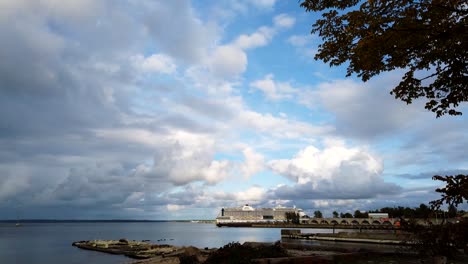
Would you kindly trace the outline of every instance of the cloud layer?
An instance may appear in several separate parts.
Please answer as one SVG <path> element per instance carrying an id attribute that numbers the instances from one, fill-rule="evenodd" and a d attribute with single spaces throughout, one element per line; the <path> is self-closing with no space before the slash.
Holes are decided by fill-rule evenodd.
<path id="1" fill-rule="evenodd" d="M 436 120 L 417 105 L 403 105 L 389 96 L 388 91 L 397 80 L 391 73 L 365 84 L 338 76 L 325 65 L 306 62 L 303 51 L 314 50 L 315 37 L 304 37 L 304 21 L 296 9 L 276 0 L 200 2 L 186 0 L 168 1 L 18 1 L 0 2 L 0 173 L 0 218 L 15 218 L 19 207 L 25 218 L 134 218 L 157 219 L 178 217 L 187 218 L 213 218 L 219 208 L 247 203 L 259 206 L 300 206 L 307 210 L 349 210 L 396 204 L 404 198 L 408 205 L 417 205 L 434 197 L 434 184 L 427 175 L 439 171 L 466 171 L 468 167 L 464 151 L 468 145 L 466 116 Z"/>

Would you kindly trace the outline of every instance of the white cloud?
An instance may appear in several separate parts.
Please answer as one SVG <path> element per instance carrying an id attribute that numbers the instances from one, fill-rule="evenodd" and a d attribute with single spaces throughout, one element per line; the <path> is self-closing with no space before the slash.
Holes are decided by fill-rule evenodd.
<path id="1" fill-rule="evenodd" d="M 249 201 L 247 202 L 261 201 L 265 199 L 266 190 L 262 188 L 257 186 L 255 186 L 250 188 L 245 191 L 241 192 L 236 192 L 236 200 L 239 201 Z"/>
<path id="2" fill-rule="evenodd" d="M 254 81 L 250 83 L 250 86 L 256 88 L 264 93 L 266 97 L 272 100 L 289 99 L 293 98 L 294 95 L 298 93 L 298 90 L 292 87 L 289 83 L 285 82 L 276 82 L 272 79 L 274 78 L 273 74 L 268 74 L 263 79 Z"/>
<path id="3" fill-rule="evenodd" d="M 212 73 L 217 76 L 223 78 L 231 79 L 237 77 L 246 70 L 247 66 L 247 56 L 243 50 L 233 45 L 226 45 L 217 47 L 211 56 L 209 60 L 209 67 Z"/>
<path id="4" fill-rule="evenodd" d="M 0 35 L 4 36 L 0 46 L 0 184 L 1 217 L 9 217 L 17 204 L 26 207 L 30 218 L 77 217 L 89 218 L 138 217 L 167 217 L 169 211 L 183 210 L 189 215 L 199 209 L 253 202 L 258 205 L 291 205 L 355 207 L 367 197 L 390 196 L 396 200 L 408 197 L 399 193 L 398 186 L 385 183 L 381 178 L 382 163 L 365 148 L 352 148 L 330 140 L 322 147 L 303 145 L 322 141 L 321 137 L 335 132 L 334 123 L 324 125 L 306 113 L 290 112 L 277 103 L 274 109 L 243 98 L 247 66 L 258 72 L 276 66 L 248 61 L 258 47 L 266 48 L 282 31 L 294 26 L 295 18 L 283 14 L 274 18 L 271 24 L 252 30 L 252 24 L 236 24 L 235 28 L 246 34 L 232 35 L 228 23 L 247 18 L 264 9 L 268 15 L 276 1 L 234 1 L 247 9 L 239 18 L 237 9 L 232 21 L 220 20 L 208 10 L 196 10 L 189 0 L 167 1 L 68 1 L 50 0 L 38 1 L 0 1 Z M 351 81 L 332 81 L 312 87 L 308 93 L 292 81 L 280 82 L 272 74 L 246 84 L 272 100 L 297 99 L 303 104 L 319 105 L 336 119 L 339 134 L 363 139 L 373 135 L 397 135 L 390 139 L 401 145 L 400 130 L 408 131 L 408 144 L 394 151 L 415 170 L 415 158 L 424 158 L 432 167 L 436 159 L 440 167 L 466 168 L 465 120 L 438 122 L 415 121 L 412 108 L 391 106 L 394 101 L 387 90 L 370 89 L 390 86 L 386 80 L 361 85 Z M 251 185 L 248 178 L 265 171 L 251 180 L 259 183 L 270 170 L 296 180 L 294 186 L 283 185 L 270 190 Z M 287 40 L 292 46 L 307 47 L 311 37 L 292 36 Z M 231 179 L 242 192 L 225 193 L 222 181 Z M 282 160 L 277 158 L 298 149 L 305 148 L 293 158 Z M 428 198 L 429 189 L 412 199 L 413 204 Z M 265 165 L 266 156 L 273 160 Z M 243 176 L 248 180 L 236 181 Z"/>
<path id="5" fill-rule="evenodd" d="M 193 181 L 203 181 L 207 183 L 212 184 L 219 182 L 228 177 L 232 168 L 230 162 L 226 160 L 213 160 L 215 153 L 215 140 L 212 136 L 176 130 L 163 134 L 141 129 L 114 129 L 110 130 L 102 130 L 96 131 L 98 137 L 104 139 L 114 141 L 127 142 L 131 144 L 138 144 L 140 148 L 151 148 L 154 156 L 152 164 L 141 164 L 137 166 L 133 172 L 137 175 L 142 175 L 150 179 L 157 179 L 179 185 L 187 184 Z"/>
<path id="6" fill-rule="evenodd" d="M 249 35 L 245 35 L 245 34 L 239 36 L 233 44 L 243 49 L 246 49 L 259 47 L 264 46 L 270 43 L 273 37 L 275 32 L 272 28 L 263 26 L 264 27 L 261 27 L 255 32 Z"/>
<path id="7" fill-rule="evenodd" d="M 259 8 L 272 9 L 275 4 L 276 0 L 249 0 L 251 3 Z"/>
<path id="8" fill-rule="evenodd" d="M 361 83 L 353 80 L 335 80 L 318 84 L 315 90 L 303 93 L 300 98 L 300 103 L 313 107 L 320 104 L 327 110 L 335 115 L 338 133 L 347 136 L 355 137 L 368 140 L 384 135 L 388 135 L 412 124 L 422 112 L 422 107 L 416 102 L 412 105 L 407 105 L 400 101 L 394 99 L 389 93 L 390 88 L 395 81 L 392 77 L 387 75 L 365 83 Z"/>
<path id="9" fill-rule="evenodd" d="M 347 148 L 341 143 L 336 143 L 321 151 L 313 146 L 309 146 L 302 150 L 291 160 L 275 160 L 270 163 L 271 168 L 275 171 L 281 174 L 289 177 L 298 183 L 303 184 L 311 182 L 315 183 L 321 180 L 334 180 L 334 177 L 345 177 L 348 172 L 344 171 L 342 166 L 349 165 L 363 172 L 362 178 L 356 180 L 355 184 L 360 180 L 366 181 L 370 178 L 380 175 L 383 170 L 383 165 L 381 161 L 368 153 L 364 150 L 359 148 Z M 339 181 L 344 180 L 340 178 Z"/>
<path id="10" fill-rule="evenodd" d="M 293 35 L 288 38 L 287 42 L 294 46 L 298 47 L 302 47 L 308 44 L 310 44 L 311 38 L 311 36 L 307 35 Z"/>
<path id="11" fill-rule="evenodd" d="M 207 74 L 206 69 L 211 74 L 210 79 L 223 80 L 224 84 L 228 80 L 232 80 L 237 78 L 247 69 L 248 59 L 246 52 L 246 50 L 265 46 L 269 44 L 275 35 L 280 30 L 288 28 L 294 24 L 295 19 L 285 14 L 281 14 L 273 18 L 273 27 L 265 26 L 259 27 L 253 34 L 242 34 L 230 43 L 215 46 L 211 48 L 202 64 L 192 67 L 187 70 L 187 74 L 196 80 Z M 219 86 L 219 82 L 215 84 Z"/>
<path id="12" fill-rule="evenodd" d="M 148 32 L 162 52 L 169 55 L 174 58 L 190 63 L 199 63 L 208 55 L 208 51 L 219 38 L 219 29 L 216 23 L 203 21 L 191 5 L 191 1 L 184 0 L 178 1 L 148 1 L 144 2 L 146 6 L 145 19 L 146 28 Z"/>
<path id="13" fill-rule="evenodd" d="M 184 207 L 186 206 L 181 205 L 173 204 L 168 204 L 166 207 L 168 211 L 178 211 L 186 208 Z"/>
<path id="14" fill-rule="evenodd" d="M 264 157 L 262 154 L 255 152 L 252 148 L 248 147 L 242 151 L 244 156 L 244 163 L 240 165 L 240 170 L 244 177 L 248 178 L 263 170 L 265 165 L 264 163 L 265 163 Z"/>
<path id="15" fill-rule="evenodd" d="M 281 29 L 290 28 L 295 23 L 295 19 L 285 14 L 282 14 L 274 17 L 273 21 L 274 27 L 263 26 L 257 29 L 257 31 L 249 35 L 243 34 L 238 37 L 234 42 L 234 46 L 235 45 L 243 49 L 247 49 L 265 46 L 270 43 L 275 34 Z"/>
<path id="16" fill-rule="evenodd" d="M 97 1 L 90 0 L 72 1 L 49 0 L 37 1 L 19 0 L 11 1 L 5 0 L 7 1 L 0 1 L 0 14 L 5 15 L 13 14 L 21 10 L 22 11 L 35 12 L 35 14 L 42 14 L 60 19 L 75 20 L 83 22 L 99 12 L 102 11 L 102 4 Z"/>
<path id="17" fill-rule="evenodd" d="M 274 192 L 278 195 L 283 195 L 287 196 L 292 195 L 296 192 L 298 197 L 302 195 L 304 199 L 309 198 L 351 198 L 374 197 L 380 194 L 391 193 L 400 190 L 396 185 L 385 183 L 382 176 L 383 168 L 383 163 L 381 159 L 371 154 L 364 148 L 353 147 L 351 148 L 345 146 L 343 142 L 333 140 L 326 143 L 326 147 L 322 150 L 313 146 L 309 146 L 299 152 L 291 159 L 273 160 L 269 162 L 270 169 L 279 174 L 289 178 L 297 183 L 295 187 L 281 186 Z M 280 196 L 280 198 L 290 198 Z"/>
<path id="18" fill-rule="evenodd" d="M 338 199 L 334 200 L 313 200 L 312 202 L 314 206 L 314 207 L 321 208 L 332 208 L 350 206 L 355 205 L 356 201 L 357 200 L 349 199 Z"/>
<path id="19" fill-rule="evenodd" d="M 110 140 L 108 141 L 113 141 L 128 142 L 132 144 L 137 144 L 143 146 L 157 147 L 161 145 L 163 140 L 164 136 L 160 134 L 152 132 L 148 130 L 135 128 L 127 128 L 123 129 L 100 129 L 94 131 L 97 137 L 103 139 Z"/>
<path id="20" fill-rule="evenodd" d="M 296 48 L 297 52 L 299 52 L 301 56 L 305 56 L 306 59 L 309 60 L 309 58 L 314 57 L 317 52 L 317 48 L 318 44 L 313 44 L 314 36 L 310 35 L 291 35 L 287 40 L 287 42 Z"/>
<path id="21" fill-rule="evenodd" d="M 230 164 L 228 161 L 223 161 L 213 160 L 215 152 L 214 140 L 210 136 L 198 135 L 193 133 L 183 132 L 180 131 L 171 135 L 167 138 L 162 146 L 157 149 L 153 162 L 152 170 L 150 174 L 154 177 L 166 179 L 175 184 L 182 185 L 195 181 L 204 181 L 210 184 L 218 183 L 229 176 Z"/>
<path id="22" fill-rule="evenodd" d="M 134 60 L 137 65 L 141 67 L 141 69 L 145 72 L 161 73 L 168 74 L 173 74 L 176 70 L 176 65 L 172 58 L 164 54 L 153 54 L 150 56 L 145 58 L 141 55 L 134 56 Z"/>
<path id="23" fill-rule="evenodd" d="M 282 28 L 291 28 L 295 23 L 295 18 L 292 17 L 286 14 L 281 14 L 274 17 L 274 23 L 275 27 Z"/>
<path id="24" fill-rule="evenodd" d="M 287 139 L 305 139 L 324 134 L 334 132 L 334 126 L 315 126 L 308 123 L 293 120 L 275 116 L 268 114 L 263 114 L 248 110 L 243 110 L 239 115 L 236 121 L 240 126 L 252 129 L 254 132 L 269 135 L 280 138 Z"/>

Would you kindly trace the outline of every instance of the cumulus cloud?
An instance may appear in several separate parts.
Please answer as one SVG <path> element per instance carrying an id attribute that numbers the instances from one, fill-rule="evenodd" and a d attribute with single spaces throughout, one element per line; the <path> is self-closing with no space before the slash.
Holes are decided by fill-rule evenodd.
<path id="1" fill-rule="evenodd" d="M 213 184 L 221 181 L 229 176 L 231 168 L 230 162 L 226 160 L 214 160 L 215 150 L 215 141 L 209 136 L 182 131 L 174 131 L 174 133 L 166 134 L 151 133 L 145 130 L 126 130 L 98 131 L 98 136 L 107 139 L 117 140 L 152 147 L 153 159 L 151 164 L 142 164 L 136 167 L 136 172 L 143 175 L 149 179 L 157 179 L 179 185 L 187 184 L 193 181 L 205 181 L 206 183 Z"/>
<path id="2" fill-rule="evenodd" d="M 25 218 L 166 218 L 172 213 L 180 214 L 205 207 L 209 218 L 216 207 L 253 203 L 259 206 L 296 205 L 311 208 L 319 206 L 354 206 L 370 197 L 384 196 L 425 198 L 427 193 L 415 190 L 410 194 L 402 194 L 396 186 L 381 180 L 382 162 L 365 148 L 354 148 L 336 143 L 323 148 L 307 147 L 290 159 L 280 160 L 269 150 L 273 149 L 283 156 L 307 142 L 320 142 L 321 138 L 332 133 L 360 138 L 372 133 L 379 135 L 398 131 L 399 126 L 409 124 L 405 118 L 393 120 L 392 115 L 400 116 L 403 112 L 393 107 L 388 107 L 390 119 L 377 109 L 378 103 L 356 106 L 351 99 L 365 102 L 381 96 L 371 93 L 371 97 L 357 92 L 348 94 L 341 86 L 354 87 L 352 82 L 328 82 L 307 93 L 293 85 L 294 81 L 280 82 L 271 73 L 258 80 L 249 80 L 251 74 L 243 76 L 249 65 L 260 66 L 248 57 L 257 48 L 266 48 L 280 34 L 295 24 L 294 17 L 282 14 L 256 28 L 232 35 L 222 31 L 213 17 L 196 9 L 189 0 L 165 1 L 33 1 L 0 1 L 0 95 L 0 218 L 13 217 L 15 206 L 25 207 Z M 332 123 L 315 123 L 298 119 L 286 109 L 260 112 L 241 96 L 250 88 L 259 90 L 272 100 L 301 98 L 301 103 L 317 103 L 337 117 L 339 129 Z M 429 126 L 422 126 L 417 132 L 438 151 L 459 162 L 465 157 L 462 146 L 466 146 L 462 126 L 444 122 L 431 131 L 442 134 L 437 137 L 427 131 Z M 295 185 L 282 185 L 274 188 L 252 185 L 248 178 L 265 171 L 255 181 L 271 171 L 290 179 Z M 235 2 L 257 12 L 262 7 L 268 15 L 276 1 L 241 1 Z M 400 157 L 410 156 L 412 149 L 429 161 L 438 157 L 432 152 L 429 159 L 421 143 L 407 143 Z M 245 177 L 239 192 L 223 190 L 223 180 L 237 181 L 240 177 Z M 290 37 L 289 42 L 296 45 L 306 45 L 302 39 Z M 445 134 L 442 128 L 446 125 L 454 131 Z M 366 120 L 374 117 L 382 123 Z"/>
<path id="3" fill-rule="evenodd" d="M 315 126 L 308 123 L 289 119 L 284 117 L 271 115 L 272 114 L 263 114 L 245 109 L 239 115 L 236 121 L 240 126 L 252 129 L 258 133 L 267 134 L 276 137 L 286 139 L 304 139 L 327 134 L 334 131 L 334 127 L 326 125 Z"/>
<path id="4" fill-rule="evenodd" d="M 238 206 L 247 203 L 254 204 L 258 204 L 264 202 L 266 198 L 266 191 L 264 188 L 257 186 L 252 186 L 244 191 L 232 192 L 215 192 L 210 195 L 216 200 L 224 202 L 226 207 L 226 204 L 231 204 L 234 206 Z"/>
<path id="5" fill-rule="evenodd" d="M 138 55 L 134 56 L 134 60 L 135 66 L 145 72 L 171 74 L 175 72 L 177 67 L 175 63 L 172 58 L 164 54 L 153 54 L 145 58 L 143 55 Z"/>
<path id="6" fill-rule="evenodd" d="M 240 166 L 240 170 L 243 176 L 247 178 L 248 178 L 263 170 L 265 165 L 265 160 L 263 155 L 254 151 L 252 148 L 248 147 L 242 151 L 244 156 L 244 161 Z"/>
<path id="7" fill-rule="evenodd" d="M 235 40 L 234 45 L 239 47 L 243 49 L 247 49 L 259 47 L 267 45 L 271 41 L 273 37 L 275 32 L 274 29 L 269 27 L 264 26 L 262 27 L 261 27 L 255 32 L 249 35 L 242 34 Z"/>
<path id="8" fill-rule="evenodd" d="M 412 166 L 416 163 L 427 168 L 429 166 L 436 171 L 441 171 L 448 170 L 452 168 L 464 169 L 468 169 L 468 162 L 466 159 L 466 154 L 463 146 L 468 146 L 468 139 L 465 132 L 468 128 L 468 124 L 465 117 L 459 118 L 438 119 L 436 122 L 430 120 L 434 119 L 432 113 L 427 113 L 419 119 L 413 120 L 411 130 L 409 134 L 408 139 L 402 146 L 399 152 L 399 155 L 394 157 L 395 162 L 400 166 Z M 455 164 L 450 166 L 449 164 Z"/>
<path id="9" fill-rule="evenodd" d="M 198 62 L 216 36 L 216 26 L 202 22 L 187 1 L 121 2 L 107 6 L 108 2 L 92 1 L 75 1 L 71 3 L 56 1 L 1 1 L 0 34 L 6 38 L 0 45 L 0 113 L 0 171 L 3 176 L 0 180 L 0 201 L 13 206 L 13 201 L 19 200 L 23 206 L 41 205 L 44 211 L 38 214 L 39 209 L 30 211 L 47 218 L 56 216 L 66 210 L 72 218 L 80 215 L 62 207 L 86 207 L 90 216 L 100 208 L 110 206 L 105 211 L 112 215 L 121 207 L 135 208 L 151 201 L 150 192 L 161 193 L 170 187 L 195 181 L 213 184 L 227 177 L 229 161 L 215 160 L 212 136 L 217 130 L 211 127 L 209 134 L 196 122 L 173 109 L 140 110 L 139 105 L 144 100 L 156 105 L 178 86 L 170 82 L 169 89 L 159 89 L 157 81 L 148 85 L 145 74 L 172 74 L 178 69 L 177 60 L 185 62 Z M 198 109 L 201 116 L 210 103 L 191 104 L 192 109 Z M 152 54 L 144 55 L 149 42 L 156 45 Z M 172 13 L 185 14 L 174 23 Z M 142 11 L 141 16 L 130 17 L 134 9 Z M 159 158 L 178 168 L 164 167 Z M 193 136 L 176 132 L 180 130 L 190 130 Z M 168 22 L 175 31 L 166 31 Z M 175 148 L 165 153 L 155 150 Z M 218 117 L 225 113 L 221 110 L 216 112 Z M 141 93 L 146 97 L 137 97 Z"/>
<path id="10" fill-rule="evenodd" d="M 346 147 L 343 142 L 336 141 L 332 141 L 322 150 L 313 146 L 309 146 L 299 152 L 291 159 L 273 160 L 269 162 L 269 166 L 273 171 L 290 179 L 297 183 L 294 187 L 284 185 L 277 188 L 272 192 L 274 196 L 283 199 L 321 199 L 325 198 L 334 199 L 351 199 L 376 197 L 383 194 L 387 194 L 398 193 L 401 188 L 394 184 L 384 182 L 382 175 L 383 167 L 382 161 L 377 157 L 368 152 L 366 149 L 355 147 Z"/>
<path id="11" fill-rule="evenodd" d="M 298 47 L 302 47 L 310 43 L 311 36 L 307 35 L 292 35 L 287 39 L 288 43 L 289 43 L 294 46 Z"/>
<path id="12" fill-rule="evenodd" d="M 276 1 L 277 0 L 249 0 L 250 3 L 260 8 L 271 8 L 275 5 Z"/>
<path id="13" fill-rule="evenodd" d="M 213 184 L 225 179 L 229 175 L 230 163 L 225 160 L 223 161 L 213 160 L 214 154 L 214 141 L 206 137 L 185 133 L 178 133 L 175 137 L 156 150 L 152 171 L 150 172 L 151 177 L 166 178 L 175 184 L 181 185 L 198 180 Z"/>
<path id="14" fill-rule="evenodd" d="M 390 134 L 411 124 L 415 118 L 421 115 L 420 110 L 412 105 L 409 106 L 393 98 L 388 94 L 392 81 L 391 77 L 387 75 L 387 78 L 381 79 L 363 84 L 353 80 L 335 80 L 318 84 L 317 89 L 312 91 L 306 92 L 301 96 L 301 103 L 314 107 L 319 103 L 336 116 L 337 132 L 345 136 L 355 137 L 363 139 L 371 139 Z"/>
<path id="15" fill-rule="evenodd" d="M 288 28 L 292 27 L 295 23 L 295 18 L 292 17 L 286 14 L 281 14 L 274 17 L 274 24 L 276 27 L 283 28 Z"/>
<path id="16" fill-rule="evenodd" d="M 177 211 L 181 210 L 185 208 L 185 206 L 183 206 L 175 204 L 169 204 L 165 207 L 167 207 L 167 210 L 172 211 Z"/>
<path id="17" fill-rule="evenodd" d="M 216 24 L 203 22 L 196 13 L 191 5 L 191 1 L 187 0 L 178 0 L 176 1 L 152 1 L 144 2 L 148 5 L 146 7 L 150 12 L 146 13 L 145 21 L 146 27 L 151 36 L 163 52 L 168 54 L 172 57 L 191 63 L 199 62 L 207 56 L 209 47 L 218 39 L 218 28 Z M 176 17 L 179 19 L 174 19 Z"/>
<path id="18" fill-rule="evenodd" d="M 270 43 L 274 36 L 280 30 L 289 28 L 294 24 L 295 19 L 285 14 L 277 15 L 273 20 L 273 27 L 264 26 L 260 27 L 257 31 L 249 35 L 245 33 L 241 35 L 231 43 L 217 46 L 212 53 L 210 53 L 209 58 L 206 62 L 207 65 L 214 77 L 232 79 L 233 77 L 237 77 L 246 70 L 248 62 L 247 53 L 246 55 L 245 50 L 265 46 Z"/>
<path id="19" fill-rule="evenodd" d="M 265 199 L 265 191 L 264 189 L 260 187 L 255 186 L 250 188 L 245 191 L 237 192 L 236 195 L 236 201 L 246 201 L 248 202 L 261 201 Z"/>
<path id="20" fill-rule="evenodd" d="M 299 91 L 291 86 L 288 82 L 276 82 L 272 79 L 274 78 L 273 74 L 268 74 L 262 79 L 251 82 L 250 86 L 259 90 L 263 92 L 267 98 L 272 100 L 289 99 L 293 98 Z"/>
<path id="21" fill-rule="evenodd" d="M 247 56 L 243 50 L 235 46 L 231 45 L 224 45 L 216 48 L 209 60 L 209 67 L 213 74 L 219 77 L 224 78 L 230 78 L 238 76 L 246 70 L 247 66 Z"/>
<path id="22" fill-rule="evenodd" d="M 317 48 L 318 44 L 314 43 L 313 40 L 315 39 L 314 36 L 310 35 L 291 35 L 287 40 L 287 42 L 293 46 L 294 46 L 297 51 L 297 52 L 301 54 L 301 56 L 305 56 L 309 61 L 309 58 L 313 58 L 317 52 Z"/>

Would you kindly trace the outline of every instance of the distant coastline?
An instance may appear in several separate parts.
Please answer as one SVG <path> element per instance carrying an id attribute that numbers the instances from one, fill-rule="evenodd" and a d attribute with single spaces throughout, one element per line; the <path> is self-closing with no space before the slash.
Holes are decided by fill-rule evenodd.
<path id="1" fill-rule="evenodd" d="M 99 219 L 68 219 L 64 220 L 56 219 L 23 219 L 15 220 L 10 219 L 6 220 L 0 220 L 0 223 L 18 223 L 16 222 L 25 223 L 87 223 L 85 222 L 94 223 L 111 223 L 113 222 L 118 223 L 135 222 L 139 223 L 144 222 L 153 222 L 157 223 L 166 222 L 181 222 L 204 223 L 214 223 L 216 220 L 155 220 L 133 219 L 103 219 L 105 220 Z"/>

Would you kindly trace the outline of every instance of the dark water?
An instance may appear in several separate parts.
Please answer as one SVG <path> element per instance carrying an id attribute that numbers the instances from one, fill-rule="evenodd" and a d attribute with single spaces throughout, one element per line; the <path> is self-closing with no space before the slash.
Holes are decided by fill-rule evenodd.
<path id="1" fill-rule="evenodd" d="M 213 224 L 173 222 L 136 222 L 118 223 L 114 222 L 106 223 L 80 222 L 76 223 L 26 223 L 20 227 L 15 227 L 14 223 L 0 223 L 0 264 L 21 263 L 98 263 L 102 264 L 111 263 L 124 263 L 132 260 L 122 256 L 110 255 L 98 252 L 81 250 L 72 246 L 72 242 L 81 240 L 102 239 L 115 239 L 126 238 L 132 240 L 150 240 L 156 243 L 164 243 L 182 246 L 191 245 L 198 247 L 220 247 L 230 242 L 235 241 L 243 242 L 247 241 L 272 242 L 280 239 L 280 229 L 252 228 L 218 228 Z M 158 242 L 159 239 L 166 239 L 166 241 Z"/>

